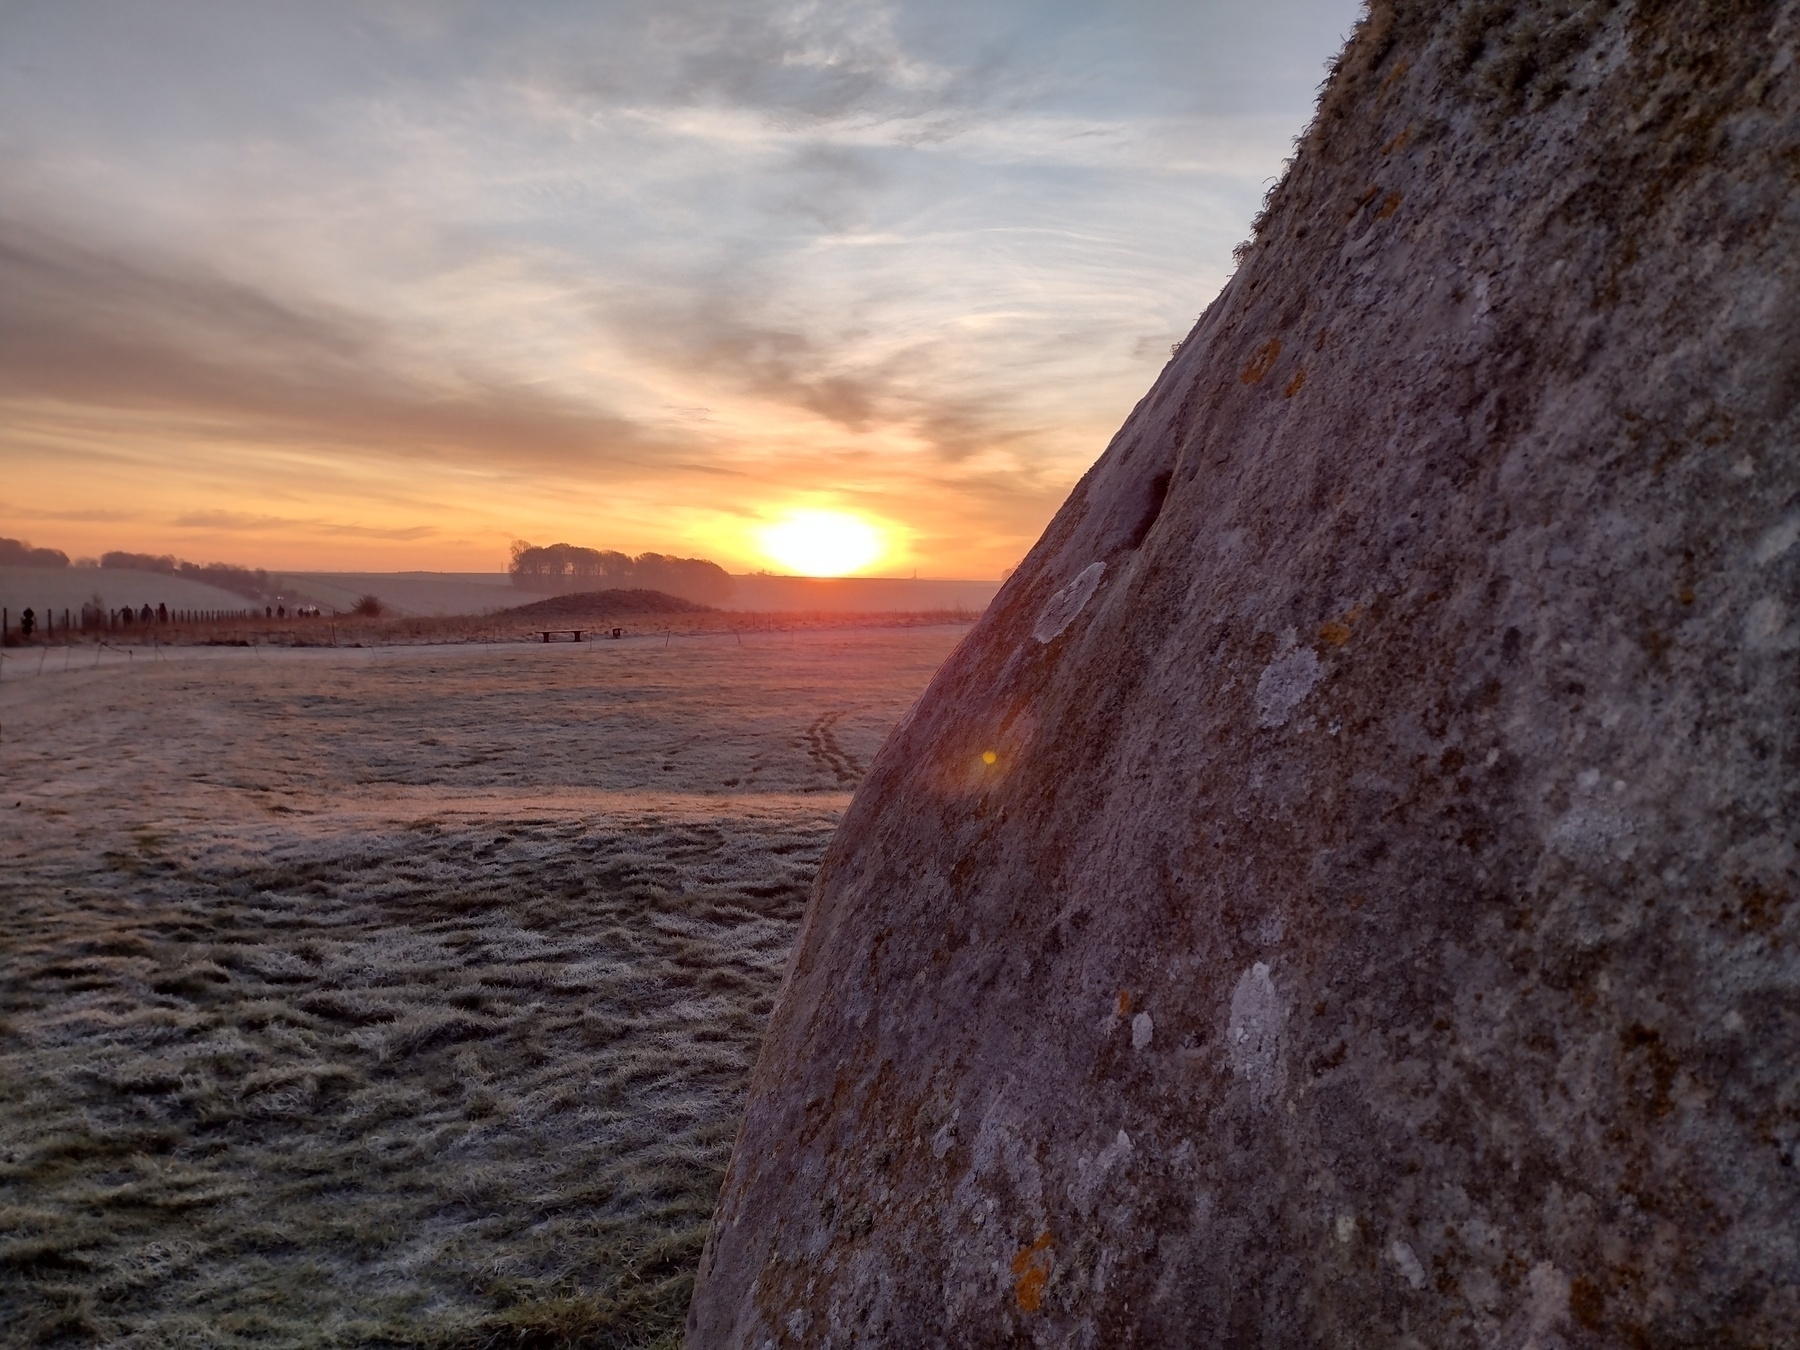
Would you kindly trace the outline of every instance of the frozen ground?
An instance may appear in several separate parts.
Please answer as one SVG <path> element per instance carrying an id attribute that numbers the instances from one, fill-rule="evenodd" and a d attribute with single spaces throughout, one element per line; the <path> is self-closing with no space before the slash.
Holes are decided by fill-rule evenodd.
<path id="1" fill-rule="evenodd" d="M 600 644 L 328 649 L 183 649 L 163 658 L 7 659 L 0 683 L 0 1339 L 153 1346 L 673 1344 L 758 1039 L 819 854 L 868 757 L 964 630 L 942 628 L 777 634 Z"/>

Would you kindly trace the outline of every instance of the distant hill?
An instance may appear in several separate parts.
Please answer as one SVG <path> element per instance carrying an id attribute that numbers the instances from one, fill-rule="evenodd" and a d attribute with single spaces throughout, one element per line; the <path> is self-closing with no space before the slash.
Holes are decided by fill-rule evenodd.
<path id="1" fill-rule="evenodd" d="M 255 603 L 241 595 L 189 577 L 132 569 L 105 569 L 93 567 L 14 566 L 0 565 L 0 606 L 8 609 L 13 619 L 26 607 L 33 608 L 40 620 L 47 609 L 79 611 L 82 605 L 98 598 L 103 608 L 165 604 L 172 609 L 237 611 L 249 608 Z M 296 603 L 291 596 L 284 603 Z"/>
<path id="2" fill-rule="evenodd" d="M 385 610 L 399 616 L 486 615 L 522 598 L 513 587 L 507 573 L 452 573 L 415 571 L 394 573 L 342 572 L 289 573 L 286 580 L 328 608 L 347 612 L 361 595 L 374 594 L 382 601 Z"/>
<path id="3" fill-rule="evenodd" d="M 493 617 L 534 621 L 548 621 L 590 618 L 613 618 L 659 614 L 684 614 L 712 612 L 711 607 L 652 590 L 636 589 L 608 589 L 563 595 L 500 611 Z"/>

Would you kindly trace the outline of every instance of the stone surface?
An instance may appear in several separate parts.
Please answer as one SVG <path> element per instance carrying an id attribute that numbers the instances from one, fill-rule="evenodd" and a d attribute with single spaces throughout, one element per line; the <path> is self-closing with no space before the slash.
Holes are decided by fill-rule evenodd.
<path id="1" fill-rule="evenodd" d="M 689 1321 L 695 1346 L 1791 1346 L 1800 1343 L 1800 722 L 1800 3 L 1414 3 L 1377 5 L 1351 43 L 1237 273 L 990 609 L 883 749 L 829 853 L 770 1029 Z"/>

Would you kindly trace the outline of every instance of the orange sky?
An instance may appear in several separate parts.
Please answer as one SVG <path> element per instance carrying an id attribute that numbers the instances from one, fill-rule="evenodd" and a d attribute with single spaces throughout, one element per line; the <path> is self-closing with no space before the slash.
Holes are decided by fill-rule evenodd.
<path id="1" fill-rule="evenodd" d="M 794 511 L 850 512 L 881 530 L 873 574 L 993 578 L 1017 562 L 1215 292 L 1356 8 L 1343 0 L 1098 7 L 1090 14 L 1031 4 L 846 3 L 835 8 L 701 0 L 521 8 L 502 30 L 470 15 L 335 4 L 243 11 L 172 4 L 37 8 L 8 21 L 0 129 L 0 533 L 81 555 L 119 548 L 289 570 L 501 570 L 513 539 L 710 557 L 736 571 L 774 565 L 759 541 Z"/>

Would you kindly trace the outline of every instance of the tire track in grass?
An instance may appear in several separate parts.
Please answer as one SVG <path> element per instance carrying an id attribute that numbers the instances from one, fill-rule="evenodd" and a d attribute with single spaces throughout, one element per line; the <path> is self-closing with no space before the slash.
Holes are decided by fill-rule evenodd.
<path id="1" fill-rule="evenodd" d="M 837 782 L 844 785 L 852 785 L 859 781 L 863 772 L 862 767 L 850 753 L 843 748 L 836 735 L 836 725 L 845 715 L 847 710 L 840 709 L 826 713 L 815 720 L 804 733 L 809 759 L 833 774 Z"/>

